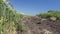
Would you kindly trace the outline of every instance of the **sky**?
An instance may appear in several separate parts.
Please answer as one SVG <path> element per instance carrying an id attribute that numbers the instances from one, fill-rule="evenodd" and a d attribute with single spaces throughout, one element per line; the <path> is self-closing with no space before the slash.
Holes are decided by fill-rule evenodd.
<path id="1" fill-rule="evenodd" d="M 40 13 L 44 13 L 48 11 L 49 10 L 60 10 L 60 0 L 10 0 L 10 1 L 14 7 L 14 8 L 20 12 L 30 15 L 35 15 Z"/>

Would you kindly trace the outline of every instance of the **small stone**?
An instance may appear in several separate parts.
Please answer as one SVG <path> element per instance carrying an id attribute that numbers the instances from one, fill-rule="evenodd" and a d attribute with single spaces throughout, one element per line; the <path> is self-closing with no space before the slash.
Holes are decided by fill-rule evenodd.
<path id="1" fill-rule="evenodd" d="M 50 17 L 51 18 L 49 19 L 54 21 L 58 18 L 54 17 Z"/>

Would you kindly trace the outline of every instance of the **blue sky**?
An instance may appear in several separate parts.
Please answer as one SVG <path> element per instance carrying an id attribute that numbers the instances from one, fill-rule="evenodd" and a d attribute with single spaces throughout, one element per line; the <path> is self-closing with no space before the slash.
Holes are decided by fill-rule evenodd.
<path id="1" fill-rule="evenodd" d="M 60 0 L 10 0 L 11 4 L 12 3 L 16 10 L 20 10 L 18 11 L 31 15 L 35 15 L 41 13 L 47 12 L 49 10 L 60 10 Z"/>

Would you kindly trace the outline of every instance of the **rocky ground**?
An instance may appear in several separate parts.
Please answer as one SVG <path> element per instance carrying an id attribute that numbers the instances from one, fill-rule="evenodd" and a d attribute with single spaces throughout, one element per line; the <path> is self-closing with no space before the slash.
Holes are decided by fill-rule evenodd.
<path id="1" fill-rule="evenodd" d="M 58 20 L 48 19 L 42 18 L 35 16 L 31 16 L 33 17 L 25 17 L 22 21 L 23 24 L 21 25 L 25 25 L 23 26 L 27 27 L 27 31 L 21 31 L 17 34 L 60 34 L 60 21 Z"/>

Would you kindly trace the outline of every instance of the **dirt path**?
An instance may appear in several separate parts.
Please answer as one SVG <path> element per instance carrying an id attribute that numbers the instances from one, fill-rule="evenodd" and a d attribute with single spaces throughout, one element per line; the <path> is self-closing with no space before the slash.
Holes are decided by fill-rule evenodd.
<path id="1" fill-rule="evenodd" d="M 26 17 L 23 19 L 24 23 L 23 21 L 24 25 L 28 28 L 28 30 L 26 34 L 60 34 L 60 21 L 50 21 L 49 19 L 45 19 L 38 17 L 33 16 L 31 17 Z M 22 33 L 23 33 L 23 32 L 22 31 Z"/>

